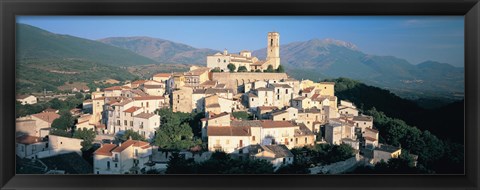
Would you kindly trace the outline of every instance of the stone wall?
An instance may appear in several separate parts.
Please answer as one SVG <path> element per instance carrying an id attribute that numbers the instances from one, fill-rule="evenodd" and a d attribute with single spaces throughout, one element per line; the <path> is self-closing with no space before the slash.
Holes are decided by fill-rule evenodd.
<path id="1" fill-rule="evenodd" d="M 253 72 L 231 73 L 223 72 L 214 72 L 216 73 L 212 73 L 212 80 L 217 80 L 219 84 L 220 83 L 226 84 L 226 88 L 230 88 L 233 89 L 234 93 L 237 93 L 238 87 L 246 83 L 255 82 L 253 81 L 259 80 L 263 81 L 270 80 L 274 80 L 287 79 L 288 77 L 286 73 L 262 73 L 264 72 L 259 73 Z"/>

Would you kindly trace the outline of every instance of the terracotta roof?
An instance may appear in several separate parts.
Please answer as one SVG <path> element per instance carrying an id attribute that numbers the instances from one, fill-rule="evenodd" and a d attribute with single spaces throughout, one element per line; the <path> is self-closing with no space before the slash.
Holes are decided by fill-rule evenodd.
<path id="1" fill-rule="evenodd" d="M 252 64 L 249 65 L 253 66 L 259 66 L 263 65 L 266 61 L 258 61 Z"/>
<path id="2" fill-rule="evenodd" d="M 113 101 L 109 102 L 111 105 L 118 106 L 124 106 L 128 104 L 129 103 L 134 102 L 131 100 L 125 100 L 120 102 L 116 102 L 116 100 L 111 100 Z"/>
<path id="3" fill-rule="evenodd" d="M 130 84 L 133 84 L 138 85 L 143 84 L 147 82 L 147 80 L 136 80 L 138 81 L 134 81 Z"/>
<path id="4" fill-rule="evenodd" d="M 162 96 L 145 96 L 141 97 L 133 97 L 134 100 L 157 100 L 166 99 Z"/>
<path id="5" fill-rule="evenodd" d="M 114 144 L 104 144 L 93 153 L 96 155 L 101 155 L 108 156 L 112 156 L 112 150 L 118 146 Z"/>
<path id="6" fill-rule="evenodd" d="M 213 119 L 214 119 L 225 116 L 230 115 L 230 113 L 225 112 L 221 112 L 223 113 L 215 114 L 210 115 L 210 118 L 209 116 L 208 120 Z"/>
<path id="7" fill-rule="evenodd" d="M 272 88 L 260 87 L 255 90 L 260 91 L 273 91 L 273 89 Z"/>
<path id="8" fill-rule="evenodd" d="M 274 87 L 289 88 L 293 88 L 289 85 L 287 84 L 283 84 L 273 83 L 275 84 L 270 84 Z"/>
<path id="9" fill-rule="evenodd" d="M 98 129 L 106 129 L 106 125 L 104 124 L 98 124 L 94 126 Z"/>
<path id="10" fill-rule="evenodd" d="M 275 106 L 274 106 L 258 106 L 257 109 L 260 110 L 274 110 L 279 108 Z"/>
<path id="11" fill-rule="evenodd" d="M 132 113 L 142 108 L 140 107 L 133 106 L 129 108 L 123 111 L 123 112 Z"/>
<path id="12" fill-rule="evenodd" d="M 287 113 L 289 112 L 286 110 L 278 110 L 280 111 L 276 111 L 272 113 L 270 114 L 274 116 L 275 116 Z"/>
<path id="13" fill-rule="evenodd" d="M 140 113 L 134 116 L 135 117 L 139 118 L 148 119 L 154 116 L 156 114 L 151 113 L 147 113 L 144 112 Z"/>
<path id="14" fill-rule="evenodd" d="M 43 140 L 43 138 L 34 136 L 26 135 L 22 135 L 24 136 L 17 137 L 16 140 L 17 143 L 22 144 L 28 145 L 40 142 L 44 141 Z"/>
<path id="15" fill-rule="evenodd" d="M 364 129 L 368 130 L 372 132 L 379 133 L 379 131 L 371 128 L 369 128 L 368 127 Z"/>
<path id="16" fill-rule="evenodd" d="M 315 94 L 313 95 L 312 95 L 311 99 L 317 99 L 318 96 L 319 98 L 320 94 Z"/>
<path id="17" fill-rule="evenodd" d="M 258 97 L 258 96 L 252 93 L 249 93 L 248 96 L 251 97 Z"/>
<path id="18" fill-rule="evenodd" d="M 373 141 L 377 141 L 377 139 L 376 138 L 368 137 L 362 137 L 366 140 Z"/>
<path id="19" fill-rule="evenodd" d="M 105 87 L 104 91 L 109 91 L 118 90 L 122 90 L 122 87 L 120 86 L 114 86 L 106 88 Z"/>
<path id="20" fill-rule="evenodd" d="M 301 101 L 302 101 L 308 97 L 300 96 L 295 98 L 292 100 Z"/>
<path id="21" fill-rule="evenodd" d="M 294 156 L 290 151 L 285 145 L 278 144 L 272 145 L 260 145 L 256 144 L 258 145 L 250 145 L 250 147 L 248 147 L 250 156 L 251 155 L 254 155 L 259 153 L 259 149 L 261 151 L 266 151 L 274 154 L 276 159 L 277 158 L 292 157 Z"/>
<path id="22" fill-rule="evenodd" d="M 214 87 L 217 88 L 225 88 L 226 86 L 226 84 L 218 84 Z"/>
<path id="23" fill-rule="evenodd" d="M 307 128 L 305 124 L 301 123 L 297 126 L 299 126 L 299 129 L 296 129 L 295 132 L 294 136 L 310 136 L 315 134 L 308 128 Z"/>
<path id="24" fill-rule="evenodd" d="M 150 147 L 149 143 L 141 141 L 135 140 L 127 140 L 119 146 L 112 150 L 112 152 L 121 152 L 127 148 L 131 146 L 137 147 L 141 147 L 143 149 L 150 148 Z"/>
<path id="25" fill-rule="evenodd" d="M 152 77 L 170 77 L 173 75 L 170 73 L 159 73 L 157 74 L 156 74 Z"/>
<path id="26" fill-rule="evenodd" d="M 31 116 L 38 118 L 51 124 L 54 120 L 60 117 L 60 115 L 52 112 L 41 112 L 43 113 L 34 114 Z"/>
<path id="27" fill-rule="evenodd" d="M 209 86 L 213 86 L 217 84 L 217 81 L 208 80 L 204 82 L 199 85 Z"/>
<path id="28" fill-rule="evenodd" d="M 59 110 L 51 108 L 45 108 L 47 109 L 43 110 L 43 112 L 55 112 L 59 111 Z"/>
<path id="29" fill-rule="evenodd" d="M 205 94 L 205 91 L 207 90 L 203 89 L 193 89 L 193 93 L 191 94 Z"/>
<path id="30" fill-rule="evenodd" d="M 261 124 L 263 128 L 274 128 L 291 127 L 295 127 L 296 125 L 289 121 L 281 121 L 265 120 L 261 120 Z"/>
<path id="31" fill-rule="evenodd" d="M 207 130 L 207 135 L 210 136 L 249 136 L 251 135 L 250 131 L 250 127 L 230 127 L 232 126 L 224 127 L 219 127 L 209 126 Z"/>
<path id="32" fill-rule="evenodd" d="M 303 89 L 302 93 L 303 92 L 304 93 L 309 93 L 313 91 L 315 87 L 310 87 Z"/>

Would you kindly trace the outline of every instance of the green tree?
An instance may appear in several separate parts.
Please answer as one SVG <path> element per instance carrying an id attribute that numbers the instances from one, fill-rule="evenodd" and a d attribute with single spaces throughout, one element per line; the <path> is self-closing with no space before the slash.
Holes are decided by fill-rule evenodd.
<path id="1" fill-rule="evenodd" d="M 256 69 L 255 72 L 263 72 L 259 69 Z"/>
<path id="2" fill-rule="evenodd" d="M 234 64 L 230 63 L 227 65 L 227 69 L 228 68 L 230 72 L 235 72 L 236 68 L 236 66 Z"/>
<path id="3" fill-rule="evenodd" d="M 285 71 L 284 67 L 281 65 L 280 64 L 276 70 L 277 73 L 284 73 Z"/>
<path id="4" fill-rule="evenodd" d="M 52 123 L 51 127 L 60 130 L 68 131 L 73 127 L 75 120 L 69 111 L 62 111 L 59 118 L 55 119 Z"/>
<path id="5" fill-rule="evenodd" d="M 76 93 L 75 94 L 75 98 L 78 99 L 83 99 L 84 97 L 82 93 L 78 92 Z"/>
<path id="6" fill-rule="evenodd" d="M 221 72 L 220 68 L 215 68 L 210 71 L 212 72 Z"/>
<path id="7" fill-rule="evenodd" d="M 84 141 L 81 143 L 82 147 L 82 151 L 86 151 L 92 148 L 94 139 L 95 139 L 96 135 L 95 131 L 93 129 L 89 129 L 81 128 L 83 129 L 79 129 L 74 132 L 72 137 L 75 138 L 81 139 Z"/>
<path id="8" fill-rule="evenodd" d="M 272 65 L 268 65 L 267 69 L 263 72 L 265 72 L 272 73 L 276 71 L 274 70 Z"/>
<path id="9" fill-rule="evenodd" d="M 197 164 L 195 163 L 193 159 L 185 159 L 183 155 L 181 155 L 177 152 L 174 152 L 167 163 L 167 167 L 166 172 L 168 174 L 191 174 L 196 173 Z"/>
<path id="10" fill-rule="evenodd" d="M 238 72 L 246 72 L 249 70 L 244 66 L 240 66 L 237 71 Z"/>
<path id="11" fill-rule="evenodd" d="M 249 112 L 242 111 L 238 111 L 236 112 L 232 112 L 233 117 L 235 117 L 237 119 L 244 120 L 248 120 L 250 116 L 248 113 Z"/>
<path id="12" fill-rule="evenodd" d="M 136 140 L 145 141 L 145 138 L 137 132 L 133 131 L 135 130 L 129 129 L 125 131 L 124 134 L 123 134 L 119 136 L 119 140 L 123 142 L 130 139 L 131 138 L 132 140 Z"/>

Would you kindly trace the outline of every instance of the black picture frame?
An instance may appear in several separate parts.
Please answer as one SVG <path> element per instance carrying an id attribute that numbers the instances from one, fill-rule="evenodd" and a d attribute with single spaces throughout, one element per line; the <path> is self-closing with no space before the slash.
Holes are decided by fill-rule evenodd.
<path id="1" fill-rule="evenodd" d="M 478 89 L 479 85 L 480 25 L 480 4 L 478 0 L 332 0 L 257 0 L 201 0 L 107 0 L 103 1 L 87 0 L 70 0 L 66 1 L 52 0 L 1 0 L 0 7 L 1 16 L 0 55 L 1 59 L 0 70 L 0 106 L 0 142 L 0 184 L 2 189 L 164 189 L 354 189 L 385 189 L 389 188 L 402 189 L 479 189 L 479 167 L 479 110 L 480 105 Z M 465 15 L 465 21 L 465 163 L 465 175 L 167 175 L 163 176 L 121 175 L 15 175 L 15 141 L 14 137 L 15 129 L 14 101 L 15 93 L 15 15 Z"/>

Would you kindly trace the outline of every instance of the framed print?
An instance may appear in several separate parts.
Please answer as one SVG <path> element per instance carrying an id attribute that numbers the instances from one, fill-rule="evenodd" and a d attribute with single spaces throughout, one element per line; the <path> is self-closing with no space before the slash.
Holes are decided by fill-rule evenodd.
<path id="1" fill-rule="evenodd" d="M 0 178 L 4 189 L 85 189 L 125 188 L 130 189 L 270 189 L 415 188 L 478 189 L 478 102 L 479 8 L 478 1 L 388 1 L 337 2 L 323 1 L 229 1 L 147 1 L 120 1 L 97 2 L 81 1 L 4 1 L 1 5 L 2 15 L 1 118 L 2 150 Z"/>

